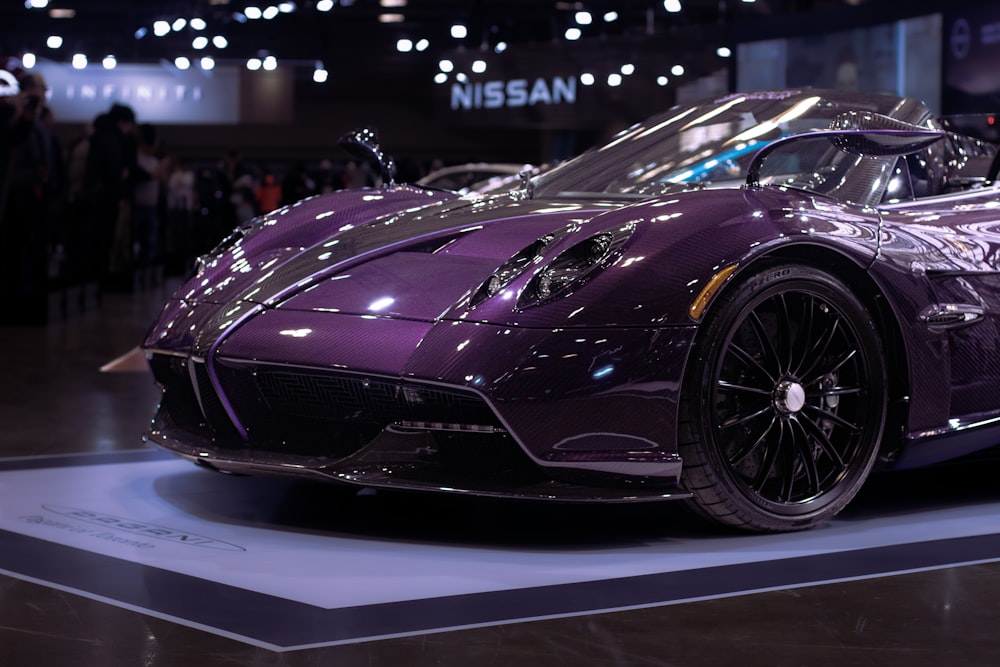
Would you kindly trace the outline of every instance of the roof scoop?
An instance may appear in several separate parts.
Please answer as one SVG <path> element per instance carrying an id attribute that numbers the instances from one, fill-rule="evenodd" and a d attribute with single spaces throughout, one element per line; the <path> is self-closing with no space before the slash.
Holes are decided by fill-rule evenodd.
<path id="1" fill-rule="evenodd" d="M 370 127 L 356 129 L 346 133 L 338 141 L 338 145 L 355 158 L 373 163 L 378 169 L 381 180 L 386 186 L 395 185 L 396 165 L 393 159 L 383 151 L 379 144 L 377 129 Z"/>

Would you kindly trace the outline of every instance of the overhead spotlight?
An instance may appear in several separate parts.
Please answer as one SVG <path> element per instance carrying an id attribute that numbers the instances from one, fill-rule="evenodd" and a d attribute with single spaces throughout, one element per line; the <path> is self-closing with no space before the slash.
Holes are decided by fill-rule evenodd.
<path id="1" fill-rule="evenodd" d="M 399 8 L 407 6 L 408 3 L 407 0 L 380 0 L 379 5 L 385 8 Z"/>
<path id="2" fill-rule="evenodd" d="M 262 13 L 262 17 L 266 20 L 271 20 L 278 16 L 279 12 L 280 14 L 278 7 L 274 6 L 268 6 Z"/>
<path id="3" fill-rule="evenodd" d="M 87 56 L 81 53 L 77 53 L 72 56 L 71 64 L 74 69 L 82 69 L 86 68 L 88 64 Z"/>
<path id="4" fill-rule="evenodd" d="M 454 63 L 450 60 L 446 59 L 442 59 L 439 63 L 439 68 L 441 72 L 448 73 L 452 72 L 454 69 Z"/>
<path id="5" fill-rule="evenodd" d="M 621 66 L 620 70 L 623 75 L 627 76 L 631 76 L 635 72 L 635 68 L 634 64 L 628 63 Z"/>
<path id="6" fill-rule="evenodd" d="M 281 2 L 277 7 L 280 13 L 292 13 L 296 11 L 297 7 L 295 2 L 285 1 L 287 2 Z"/>
<path id="7" fill-rule="evenodd" d="M 623 81 L 622 75 L 618 73 L 612 73 L 608 75 L 607 84 L 612 87 L 617 87 L 621 85 Z"/>
<path id="8" fill-rule="evenodd" d="M 49 5 L 48 0 L 25 0 L 25 7 L 29 9 L 44 9 Z"/>
<path id="9" fill-rule="evenodd" d="M 590 25 L 593 19 L 591 13 L 587 11 L 578 11 L 575 15 L 575 20 L 577 24 L 582 25 Z"/>
<path id="10" fill-rule="evenodd" d="M 731 49 L 725 46 L 721 46 L 716 50 L 716 54 L 720 57 L 725 58 L 729 58 L 732 54 Z"/>
<path id="11" fill-rule="evenodd" d="M 580 75 L 579 80 L 582 85 L 587 86 L 592 86 L 595 82 L 595 76 L 589 72 L 585 72 Z"/>
<path id="12" fill-rule="evenodd" d="M 458 73 L 455 78 L 458 82 L 463 83 L 463 84 L 468 82 L 468 76 L 464 73 Z"/>
<path id="13" fill-rule="evenodd" d="M 174 59 L 174 63 L 175 67 L 180 70 L 188 70 L 191 64 L 190 60 L 184 56 L 180 56 Z"/>
<path id="14" fill-rule="evenodd" d="M 471 68 L 473 72 L 479 74 L 484 73 L 487 69 L 487 63 L 483 60 L 476 60 L 472 63 Z"/>
<path id="15" fill-rule="evenodd" d="M 215 47 L 219 49 L 225 49 L 228 45 L 228 41 L 223 35 L 217 35 L 212 38 L 212 42 Z"/>
<path id="16" fill-rule="evenodd" d="M 438 84 L 443 84 L 447 82 L 448 78 L 447 74 L 443 72 L 437 72 L 434 77 L 434 82 Z"/>
<path id="17" fill-rule="evenodd" d="M 276 57 L 272 56 L 268 56 L 263 59 L 262 65 L 265 70 L 272 71 L 276 69 L 278 65 Z"/>
<path id="18" fill-rule="evenodd" d="M 117 65 L 117 58 L 113 55 L 108 55 L 103 58 L 102 63 L 104 69 L 109 70 L 113 70 Z"/>
<path id="19" fill-rule="evenodd" d="M 160 37 L 167 35 L 171 31 L 170 24 L 166 21 L 162 20 L 154 21 L 153 27 L 153 31 L 155 36 Z"/>
<path id="20" fill-rule="evenodd" d="M 208 46 L 209 42 L 208 38 L 204 36 L 197 36 L 192 42 L 192 48 L 199 50 L 205 49 Z"/>
<path id="21" fill-rule="evenodd" d="M 566 40 L 573 41 L 579 40 L 582 36 L 582 31 L 577 27 L 570 27 L 565 31 L 564 35 Z"/>
<path id="22" fill-rule="evenodd" d="M 197 31 L 201 31 L 207 29 L 207 24 L 205 20 L 201 18 L 193 18 L 190 22 L 190 27 Z"/>
<path id="23" fill-rule="evenodd" d="M 148 29 L 145 27 L 140 27 L 134 32 L 135 39 L 140 40 L 144 38 L 148 33 Z"/>
<path id="24" fill-rule="evenodd" d="M 316 67 L 313 73 L 313 81 L 316 83 L 325 83 L 329 77 L 329 73 L 321 63 L 317 63 Z"/>
<path id="25" fill-rule="evenodd" d="M 35 54 L 31 52 L 27 52 L 21 55 L 21 62 L 22 66 L 26 69 L 31 69 L 35 67 L 37 63 L 37 58 Z"/>
<path id="26" fill-rule="evenodd" d="M 51 49 L 57 49 L 62 47 L 63 43 L 63 37 L 56 35 L 50 35 L 46 40 L 46 46 Z"/>
<path id="27" fill-rule="evenodd" d="M 247 69 L 252 71 L 256 71 L 262 68 L 262 61 L 258 58 L 249 58 L 246 64 Z"/>
<path id="28" fill-rule="evenodd" d="M 412 40 L 405 38 L 399 38 L 396 43 L 396 47 L 398 52 L 404 53 L 412 51 L 414 46 Z"/>
<path id="29" fill-rule="evenodd" d="M 458 39 L 463 39 L 467 37 L 468 33 L 467 27 L 462 24 L 453 24 L 450 29 L 450 34 L 453 38 Z"/>
<path id="30" fill-rule="evenodd" d="M 685 69 L 682 65 L 678 64 L 671 67 L 671 73 L 675 76 L 681 76 L 685 73 Z"/>
<path id="31" fill-rule="evenodd" d="M 199 64 L 202 70 L 209 71 L 214 69 L 216 64 L 214 59 L 210 56 L 204 56 L 199 60 Z"/>
<path id="32" fill-rule="evenodd" d="M 333 0 L 319 0 L 316 5 L 316 10 L 323 12 L 327 12 L 331 11 L 334 6 Z"/>
<path id="33" fill-rule="evenodd" d="M 172 23 L 171 27 L 173 31 L 181 31 L 186 27 L 187 23 L 186 19 L 182 18 L 178 18 Z"/>
<path id="34" fill-rule="evenodd" d="M 656 81 L 657 85 L 662 87 L 667 85 L 669 81 L 668 77 L 664 76 L 665 75 L 661 75 L 657 77 Z"/>
<path id="35" fill-rule="evenodd" d="M 425 39 L 421 39 L 416 43 L 415 47 L 418 52 L 422 52 L 429 48 L 429 40 Z"/>
<path id="36" fill-rule="evenodd" d="M 618 20 L 619 16 L 618 12 L 614 11 L 607 11 L 603 16 L 603 20 L 607 23 L 611 23 Z"/>
<path id="37" fill-rule="evenodd" d="M 502 53 L 506 51 L 508 47 L 507 43 L 503 41 L 499 41 L 494 47 L 494 52 L 498 54 Z"/>
<path id="38" fill-rule="evenodd" d="M 259 7 L 253 6 L 249 6 L 245 8 L 243 13 L 247 19 L 254 20 L 260 19 L 262 17 L 263 13 Z"/>
<path id="39" fill-rule="evenodd" d="M 664 7 L 667 12 L 672 13 L 679 13 L 682 9 L 680 0 L 664 0 Z"/>
<path id="40" fill-rule="evenodd" d="M 237 23 L 244 24 L 247 22 L 248 18 L 245 13 L 241 12 L 234 12 L 232 17 Z"/>
<path id="41" fill-rule="evenodd" d="M 383 13 L 378 15 L 378 19 L 380 23 L 401 23 L 405 21 L 405 17 L 403 14 L 395 13 Z"/>

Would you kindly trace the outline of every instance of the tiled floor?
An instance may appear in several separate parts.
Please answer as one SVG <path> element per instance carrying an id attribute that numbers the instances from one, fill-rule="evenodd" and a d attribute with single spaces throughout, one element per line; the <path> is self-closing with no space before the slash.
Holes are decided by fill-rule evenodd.
<path id="1" fill-rule="evenodd" d="M 56 306 L 49 326 L 0 328 L 0 357 L 5 381 L 0 387 L 0 494 L 8 502 L 43 490 L 63 503 L 49 508 L 64 515 L 54 520 L 83 534 L 94 521 L 165 515 L 142 505 L 142 478 L 156 485 L 159 499 L 173 499 L 174 511 L 194 515 L 220 539 L 234 528 L 245 540 L 273 534 L 275 540 L 363 545 L 362 561 L 385 557 L 387 571 L 363 584 L 389 600 L 400 596 L 401 582 L 441 567 L 442 553 L 480 563 L 479 582 L 492 576 L 497 590 L 510 586 L 515 574 L 530 582 L 544 564 L 556 577 L 570 578 L 583 563 L 601 563 L 597 578 L 581 589 L 530 587 L 534 594 L 450 594 L 433 605 L 374 605 L 341 613 L 308 613 L 226 584 L 232 572 L 204 575 L 227 561 L 210 549 L 192 549 L 176 567 L 200 576 L 177 575 L 161 563 L 125 560 L 0 530 L 0 633 L 0 665 L 187 665 L 602 665 L 995 665 L 1000 654 L 1000 538 L 993 534 L 992 504 L 1000 504 L 997 463 L 966 465 L 875 478 L 845 514 L 844 525 L 864 540 L 883 539 L 889 525 L 910 521 L 918 538 L 901 538 L 899 547 L 854 547 L 841 554 L 768 561 L 759 566 L 623 579 L 627 564 L 664 546 L 693 553 L 710 543 L 723 545 L 729 555 L 776 547 L 780 541 L 740 540 L 703 529 L 675 507 L 555 509 L 468 500 L 378 495 L 339 500 L 322 485 L 281 480 L 234 480 L 195 470 L 175 472 L 174 461 L 144 450 L 139 437 L 153 411 L 158 394 L 148 374 L 127 355 L 105 373 L 99 369 L 132 350 L 166 294 L 156 290 L 105 296 L 100 304 L 70 293 L 64 316 Z M 348 638 L 312 647 L 286 647 L 255 640 L 281 622 L 311 624 L 304 636 Z M 278 579 L 307 570 L 294 551 L 256 563 L 257 577 Z M 103 496 L 125 508 L 84 522 L 65 498 Z M 307 582 L 351 584 L 343 551 L 331 555 L 329 578 L 308 571 Z M 954 537 L 947 532 L 961 520 L 982 524 L 981 536 Z M 368 639 L 368 628 L 411 628 L 397 636 Z M 481 626 L 444 631 L 435 630 L 434 614 L 458 624 Z M 570 615 L 532 619 L 533 611 L 558 608 Z M 151 469 L 135 483 L 115 471 L 145 471 Z M 228 624 L 219 614 L 237 615 L 243 624 Z M 693 591 L 680 602 L 671 587 Z M 222 489 L 228 501 L 205 500 Z M 824 535 L 840 535 L 841 524 Z M 606 606 L 616 611 L 586 613 Z"/>

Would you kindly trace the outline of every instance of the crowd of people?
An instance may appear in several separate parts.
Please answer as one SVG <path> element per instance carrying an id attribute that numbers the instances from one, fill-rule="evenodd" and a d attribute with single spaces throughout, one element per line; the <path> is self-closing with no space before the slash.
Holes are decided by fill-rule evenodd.
<path id="1" fill-rule="evenodd" d="M 375 185 L 377 181 L 368 163 L 322 161 L 308 168 L 303 162 L 277 167 L 247 162 L 235 151 L 214 162 L 194 165 L 165 146 L 155 125 L 141 121 L 131 107 L 116 103 L 92 120 L 80 137 L 64 147 L 52 131 L 52 113 L 45 103 L 45 82 L 38 74 L 20 73 L 0 98 L 0 237 L 11 250 L 0 262 L 0 277 L 14 305 L 0 312 L 0 322 L 45 322 L 49 312 L 49 293 L 73 285 L 94 286 L 98 300 L 103 292 L 138 289 L 189 271 L 196 257 L 208 251 L 237 224 L 313 194 L 345 188 Z"/>

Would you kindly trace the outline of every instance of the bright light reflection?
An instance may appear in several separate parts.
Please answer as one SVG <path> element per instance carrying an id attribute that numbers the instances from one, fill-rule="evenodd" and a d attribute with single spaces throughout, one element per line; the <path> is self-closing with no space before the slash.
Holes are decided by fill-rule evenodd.
<path id="1" fill-rule="evenodd" d="M 395 301 L 395 299 L 391 297 L 384 297 L 375 301 L 368 306 L 368 310 L 376 312 L 381 311 L 387 308 L 392 305 Z"/>
<path id="2" fill-rule="evenodd" d="M 596 370 L 592 374 L 592 379 L 600 379 L 609 375 L 614 372 L 614 367 L 611 365 L 609 365 Z"/>
<path id="3" fill-rule="evenodd" d="M 280 335 L 287 336 L 295 338 L 303 338 L 309 335 L 313 330 L 306 328 L 301 329 L 295 329 L 278 331 Z"/>

